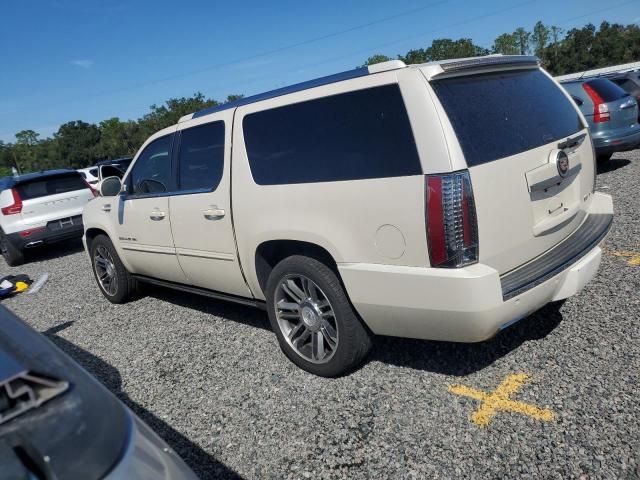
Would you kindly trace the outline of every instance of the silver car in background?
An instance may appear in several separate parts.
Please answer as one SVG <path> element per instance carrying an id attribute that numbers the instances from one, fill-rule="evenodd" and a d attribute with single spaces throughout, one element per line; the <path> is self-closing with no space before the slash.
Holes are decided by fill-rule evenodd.
<path id="1" fill-rule="evenodd" d="M 561 84 L 581 110 L 589 125 L 598 161 L 603 162 L 609 160 L 614 152 L 631 150 L 640 146 L 640 126 L 638 122 L 638 104 L 635 98 L 631 96 L 616 84 L 606 78 L 593 78 L 568 81 Z"/>

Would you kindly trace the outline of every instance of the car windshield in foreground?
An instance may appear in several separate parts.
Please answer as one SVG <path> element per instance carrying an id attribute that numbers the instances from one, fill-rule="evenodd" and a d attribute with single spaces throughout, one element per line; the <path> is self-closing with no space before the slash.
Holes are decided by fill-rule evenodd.
<path id="1" fill-rule="evenodd" d="M 583 128 L 578 113 L 562 91 L 546 74 L 537 70 L 507 71 L 476 75 L 457 77 L 435 81 L 431 83 L 450 120 L 458 138 L 468 165 L 475 166 L 520 153 L 572 135 Z"/>

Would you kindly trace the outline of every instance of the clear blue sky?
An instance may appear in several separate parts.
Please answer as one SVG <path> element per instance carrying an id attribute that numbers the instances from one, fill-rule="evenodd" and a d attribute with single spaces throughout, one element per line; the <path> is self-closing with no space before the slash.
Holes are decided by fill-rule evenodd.
<path id="1" fill-rule="evenodd" d="M 15 132 L 30 128 L 45 136 L 51 135 L 62 123 L 73 120 L 96 122 L 109 118 L 136 119 L 143 115 L 152 103 L 161 103 L 171 97 L 188 96 L 198 91 L 219 100 L 231 93 L 252 94 L 347 69 L 363 63 L 373 53 L 392 55 L 429 45 L 432 39 L 470 37 L 478 44 L 489 47 L 497 34 L 512 31 L 519 26 L 530 29 L 537 20 L 567 29 L 591 22 L 597 25 L 603 20 L 628 24 L 640 22 L 640 1 L 618 0 L 456 0 L 325 0 L 321 2 L 285 0 L 269 2 L 249 0 L 243 2 L 219 1 L 54 0 L 22 1 L 14 0 L 2 4 L 0 34 L 0 140 L 13 141 Z"/>

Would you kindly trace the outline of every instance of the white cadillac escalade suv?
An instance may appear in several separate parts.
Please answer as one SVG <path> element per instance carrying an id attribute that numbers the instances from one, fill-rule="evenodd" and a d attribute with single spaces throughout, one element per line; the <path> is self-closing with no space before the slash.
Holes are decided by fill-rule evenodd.
<path id="1" fill-rule="evenodd" d="M 88 204 L 84 211 L 85 243 L 99 287 L 109 302 L 123 302 L 132 297 L 138 282 L 147 282 L 265 308 L 284 353 L 301 368 L 321 376 L 337 376 L 355 367 L 367 355 L 373 334 L 464 342 L 482 341 L 548 303 L 575 295 L 596 273 L 601 259 L 599 244 L 609 230 L 613 214 L 611 197 L 595 192 L 594 151 L 586 122 L 569 97 L 531 56 L 490 56 L 409 66 L 392 61 L 326 77 L 194 113 L 147 139 L 122 180 L 108 178 L 102 185 L 102 198 Z"/>

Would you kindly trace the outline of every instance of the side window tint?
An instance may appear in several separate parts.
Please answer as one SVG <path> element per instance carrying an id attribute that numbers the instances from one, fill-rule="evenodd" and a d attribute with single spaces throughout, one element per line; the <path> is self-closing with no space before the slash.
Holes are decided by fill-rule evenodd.
<path id="1" fill-rule="evenodd" d="M 179 190 L 215 190 L 219 184 L 222 177 L 224 162 L 224 145 L 225 137 L 224 122 L 219 121 L 183 130 L 181 134 L 179 160 Z"/>
<path id="2" fill-rule="evenodd" d="M 265 185 L 327 182 L 405 176 L 423 174 L 408 116 L 398 85 L 386 85 L 297 103 L 250 114 L 243 118 L 243 127 L 248 157 L 254 181 L 258 184 Z"/>
<path id="3" fill-rule="evenodd" d="M 130 177 L 131 193 L 135 195 L 166 192 L 170 189 L 171 171 L 170 152 L 173 135 L 168 135 L 155 140 L 149 144 L 140 155 L 135 164 L 131 172 Z"/>

